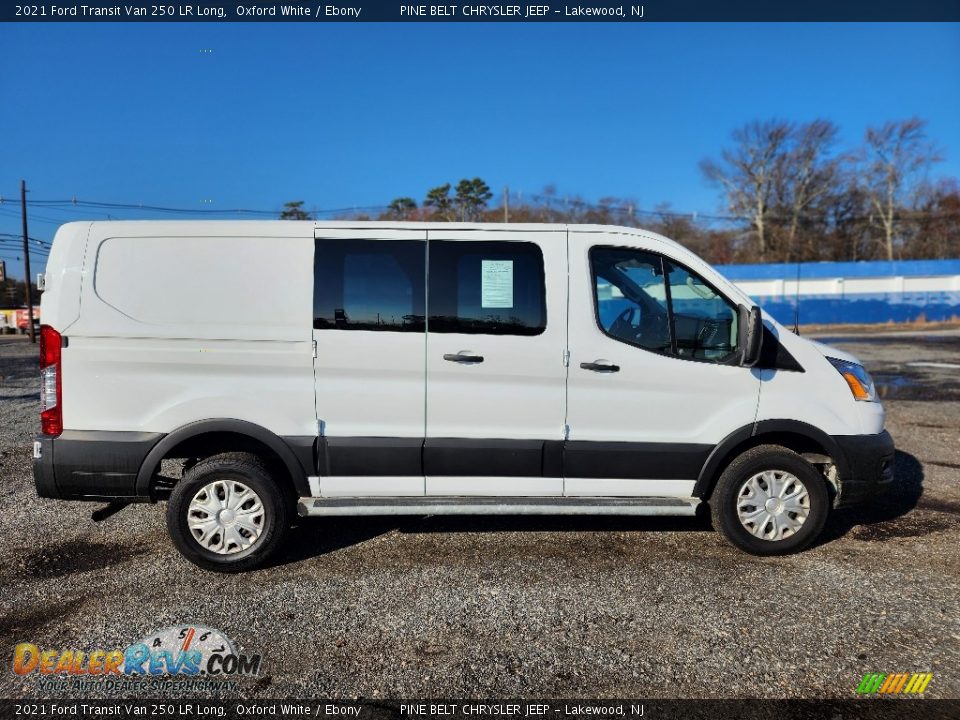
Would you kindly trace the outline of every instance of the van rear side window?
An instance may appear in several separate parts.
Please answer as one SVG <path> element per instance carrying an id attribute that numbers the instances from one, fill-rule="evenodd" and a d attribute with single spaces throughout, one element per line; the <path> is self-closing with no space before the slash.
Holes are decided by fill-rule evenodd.
<path id="1" fill-rule="evenodd" d="M 441 333 L 495 334 L 502 335 L 538 335 L 546 329 L 546 314 L 543 254 L 537 244 L 525 242 L 496 242 L 434 241 L 429 242 L 430 268 L 429 291 L 429 332 Z"/>
<path id="2" fill-rule="evenodd" d="M 423 332 L 425 327 L 425 243 L 420 241 L 348 239 L 321 239 L 316 242 L 314 268 L 314 329 L 329 329 Z"/>

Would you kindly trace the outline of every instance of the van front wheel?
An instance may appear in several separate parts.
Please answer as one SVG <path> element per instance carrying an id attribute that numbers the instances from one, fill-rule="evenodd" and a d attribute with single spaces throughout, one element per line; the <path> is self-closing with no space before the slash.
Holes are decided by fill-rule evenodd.
<path id="1" fill-rule="evenodd" d="M 753 555 L 781 555 L 799 551 L 809 546 L 821 532 L 829 512 L 829 499 L 825 481 L 811 464 L 798 454 L 779 446 L 765 445 L 750 449 L 731 462 L 719 479 L 710 501 L 714 527 L 733 545 Z"/>
<path id="2" fill-rule="evenodd" d="M 205 569 L 221 572 L 237 572 L 252 569 L 262 564 L 277 548 L 283 539 L 289 523 L 289 504 L 283 492 L 260 459 L 250 453 L 222 453 L 203 460 L 185 472 L 183 478 L 174 488 L 168 501 L 167 514 L 168 529 L 175 546 L 188 560 Z"/>

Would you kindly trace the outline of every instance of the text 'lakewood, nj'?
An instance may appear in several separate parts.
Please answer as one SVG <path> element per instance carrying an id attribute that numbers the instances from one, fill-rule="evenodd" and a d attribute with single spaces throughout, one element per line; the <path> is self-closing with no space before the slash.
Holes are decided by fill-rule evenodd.
<path id="1" fill-rule="evenodd" d="M 644 5 L 597 7 L 573 5 L 565 5 L 561 8 L 549 5 L 433 5 L 401 5 L 400 10 L 401 17 L 494 18 L 504 17 L 543 18 L 559 15 L 567 17 L 624 17 L 642 18 L 644 14 Z"/>

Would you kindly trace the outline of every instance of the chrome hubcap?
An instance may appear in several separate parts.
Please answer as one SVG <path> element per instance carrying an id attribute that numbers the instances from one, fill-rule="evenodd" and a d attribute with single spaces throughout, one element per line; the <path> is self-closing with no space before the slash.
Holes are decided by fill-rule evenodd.
<path id="1" fill-rule="evenodd" d="M 250 488 L 241 482 L 232 480 L 217 480 L 206 485 L 198 491 L 191 501 L 188 510 L 188 526 L 196 542 L 206 549 L 224 555 L 237 553 L 253 546 L 261 535 L 264 525 L 264 510 L 259 496 Z"/>
<path id="2" fill-rule="evenodd" d="M 768 470 L 756 474 L 745 481 L 738 492 L 737 509 L 739 519 L 744 528 L 757 538 L 772 541 L 783 540 L 799 531 L 809 514 L 810 508 L 808 491 L 802 482 L 791 473 L 779 470 Z"/>

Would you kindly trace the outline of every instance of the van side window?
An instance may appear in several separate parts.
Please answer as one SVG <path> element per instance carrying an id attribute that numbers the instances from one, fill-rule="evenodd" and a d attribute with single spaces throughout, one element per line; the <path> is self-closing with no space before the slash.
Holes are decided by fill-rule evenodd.
<path id="1" fill-rule="evenodd" d="M 591 264 L 594 277 L 596 306 L 599 323 L 604 332 L 615 339 L 659 353 L 669 353 L 672 349 L 668 308 L 662 260 L 657 254 L 628 249 L 606 248 L 593 248 L 590 253 Z"/>
<path id="2" fill-rule="evenodd" d="M 631 249 L 598 247 L 590 250 L 590 260 L 594 279 L 597 320 L 603 331 L 615 339 L 652 351 L 682 358 L 724 363 L 737 353 L 737 309 L 695 273 L 655 253 Z"/>
<path id="3" fill-rule="evenodd" d="M 546 328 L 546 308 L 543 254 L 537 244 L 524 242 L 450 241 L 429 241 L 429 332 L 513 335 L 539 335 Z"/>
<path id="4" fill-rule="evenodd" d="M 318 239 L 315 248 L 314 286 L 314 329 L 327 329 L 424 332 L 425 326 L 425 243 L 420 241 L 348 239 Z"/>

